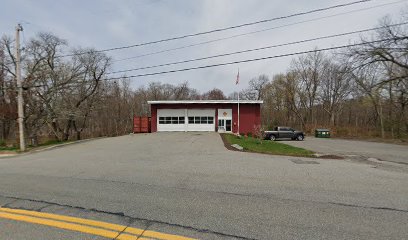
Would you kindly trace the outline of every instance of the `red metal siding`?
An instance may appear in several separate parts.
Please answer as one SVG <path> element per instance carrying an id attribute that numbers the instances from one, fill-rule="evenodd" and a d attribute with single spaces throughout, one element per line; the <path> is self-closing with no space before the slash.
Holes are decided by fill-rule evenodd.
<path id="1" fill-rule="evenodd" d="M 133 133 L 147 133 L 151 131 L 150 121 L 150 117 L 145 116 L 139 117 L 141 116 L 134 116 L 133 123 Z"/>
<path id="2" fill-rule="evenodd" d="M 254 133 L 254 127 L 261 124 L 260 111 L 260 105 L 258 104 L 240 104 L 240 125 L 239 130 L 240 134 Z M 238 132 L 238 113 L 237 108 L 238 110 L 237 104 L 233 109 L 233 131 L 234 133 Z"/>
<path id="3" fill-rule="evenodd" d="M 151 132 L 157 132 L 157 109 L 215 109 L 216 113 L 215 114 L 216 119 L 215 124 L 215 131 L 218 127 L 218 109 L 232 109 L 232 122 L 233 128 L 232 130 L 235 134 L 238 131 L 237 120 L 238 119 L 237 104 L 152 104 L 151 107 Z M 260 104 L 240 104 L 240 133 L 245 134 L 249 132 L 253 132 L 255 125 L 259 125 L 261 123 L 260 112 Z"/>
<path id="4" fill-rule="evenodd" d="M 137 116 L 134 116 L 133 123 L 133 132 L 136 133 L 140 133 L 141 131 L 141 118 Z"/>
<path id="5" fill-rule="evenodd" d="M 157 105 L 151 105 L 151 132 L 157 132 Z"/>
<path id="6" fill-rule="evenodd" d="M 141 125 L 140 132 L 142 133 L 146 133 L 150 132 L 150 118 L 148 117 L 141 117 Z"/>

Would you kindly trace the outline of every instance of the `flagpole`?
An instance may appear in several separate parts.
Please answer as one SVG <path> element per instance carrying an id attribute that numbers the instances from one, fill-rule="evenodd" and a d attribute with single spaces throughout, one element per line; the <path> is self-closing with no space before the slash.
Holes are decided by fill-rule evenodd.
<path id="1" fill-rule="evenodd" d="M 238 93 L 238 135 L 240 135 L 240 99 L 239 94 L 240 96 L 239 90 Z"/>
<path id="2" fill-rule="evenodd" d="M 238 114 L 238 130 L 237 132 L 239 136 L 240 134 L 240 98 L 239 85 L 238 87 L 238 111 L 237 110 Z M 238 69 L 237 82 L 237 86 L 239 82 L 239 67 Z"/>

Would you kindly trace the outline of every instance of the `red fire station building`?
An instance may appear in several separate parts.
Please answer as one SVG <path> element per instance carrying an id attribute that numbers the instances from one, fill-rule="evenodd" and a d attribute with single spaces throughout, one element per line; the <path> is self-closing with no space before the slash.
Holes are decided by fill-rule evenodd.
<path id="1" fill-rule="evenodd" d="M 244 133 L 253 132 L 256 125 L 260 125 L 261 121 L 260 114 L 260 105 L 264 101 L 257 101 L 239 100 L 239 123 L 238 122 L 238 101 L 234 100 L 185 100 L 181 101 L 147 101 L 151 108 L 151 132 L 176 131 L 209 131 L 230 132 L 237 133 L 239 124 L 239 132 Z"/>

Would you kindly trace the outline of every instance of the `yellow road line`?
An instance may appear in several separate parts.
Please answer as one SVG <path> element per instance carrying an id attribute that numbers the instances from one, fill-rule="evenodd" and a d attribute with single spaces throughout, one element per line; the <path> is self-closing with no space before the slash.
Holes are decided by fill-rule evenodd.
<path id="1" fill-rule="evenodd" d="M 71 230 L 104 237 L 113 239 L 117 236 L 119 232 L 112 231 L 103 229 L 86 226 L 77 224 L 58 221 L 34 217 L 15 214 L 3 212 L 0 212 L 0 218 L 3 218 L 13 220 L 26 222 L 31 223 L 44 225 L 63 229 L 67 230 Z M 133 238 L 137 240 L 137 237 Z"/>
<path id="2" fill-rule="evenodd" d="M 115 239 L 120 240 L 136 240 L 134 239 L 141 240 L 152 240 L 152 238 L 146 238 L 140 237 L 138 238 L 133 235 L 125 234 L 121 233 L 123 234 L 121 234 Z"/>
<path id="3" fill-rule="evenodd" d="M 62 221 L 82 224 L 113 230 L 121 232 L 122 231 L 126 228 L 126 226 L 115 224 L 104 222 L 87 219 L 80 218 L 61 215 L 47 213 L 41 212 L 32 211 L 17 209 L 4 208 L 0 208 L 0 211 L 19 214 L 37 217 L 58 220 Z M 140 228 L 141 232 L 143 232 L 142 228 L 141 230 Z"/>
<path id="4" fill-rule="evenodd" d="M 18 209 L 2 208 L 0 206 L 0 217 L 7 218 L 6 216 L 11 217 L 9 216 L 13 215 L 13 220 L 21 221 L 25 221 L 25 219 L 31 220 L 25 222 L 28 222 L 46 225 L 60 228 L 67 229 L 68 228 L 59 227 L 57 223 L 61 223 L 61 226 L 75 227 L 76 228 L 67 230 L 71 230 L 83 232 L 83 230 L 77 226 L 84 227 L 87 229 L 92 231 L 94 235 L 104 236 L 105 235 L 95 234 L 99 231 L 104 233 L 111 232 L 116 233 L 115 238 L 122 230 L 124 233 L 120 234 L 117 239 L 127 240 L 130 239 L 136 239 L 135 236 L 130 235 L 125 233 L 128 233 L 133 234 L 138 236 L 152 238 L 166 240 L 193 240 L 195 239 L 180 236 L 176 235 L 168 234 L 152 231 L 129 227 L 122 225 L 99 221 L 55 214 L 32 211 Z M 42 224 L 44 223 L 49 223 L 54 225 Z M 5 214 L 11 214 L 9 215 L 3 215 Z M 35 220 L 41 220 L 40 222 Z M 73 224 L 71 225 L 65 225 L 67 224 Z M 114 231 L 107 231 L 112 230 Z"/>

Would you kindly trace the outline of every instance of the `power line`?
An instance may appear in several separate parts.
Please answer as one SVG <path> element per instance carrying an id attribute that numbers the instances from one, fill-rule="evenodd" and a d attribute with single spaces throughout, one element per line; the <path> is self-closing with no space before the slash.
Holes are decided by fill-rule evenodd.
<path id="1" fill-rule="evenodd" d="M 261 20 L 253 22 L 245 23 L 233 26 L 215 29 L 207 31 L 190 34 L 158 40 L 142 43 L 125 46 L 111 48 L 99 50 L 95 52 L 107 52 L 111 51 L 131 48 L 155 44 L 165 42 L 183 39 L 198 36 L 229 30 L 234 29 L 250 26 L 258 24 L 270 22 L 289 18 L 301 16 L 314 13 L 321 12 L 333 9 L 345 7 L 354 5 L 374 1 L 372 0 L 358 0 L 360 1 L 355 1 L 347 3 L 329 6 L 329 7 L 320 8 L 288 15 Z M 85 54 L 89 52 L 81 52 L 83 53 L 70 54 L 58 56 L 59 58 Z"/>
<path id="2" fill-rule="evenodd" d="M 338 46 L 305 51 L 290 53 L 283 54 L 265 57 L 259 58 L 248 59 L 237 61 L 221 63 L 194 67 L 158 72 L 149 73 L 127 76 L 107 78 L 99 80 L 101 82 L 105 81 L 118 80 L 141 77 L 151 76 L 172 73 L 188 71 L 215 67 L 231 65 L 242 63 L 245 63 L 266 60 L 280 58 L 299 55 L 335 50 L 347 48 L 352 47 L 361 46 L 374 43 L 378 43 L 393 40 L 399 40 L 408 39 L 408 37 L 400 37 L 396 38 L 389 38 L 367 42 L 363 42 L 352 44 Z M 28 90 L 29 88 L 48 87 L 50 86 L 46 84 L 39 85 L 24 86 L 24 90 Z M 82 87 L 90 83 L 78 83 L 74 84 Z M 62 88 L 66 85 L 61 85 Z M 69 84 L 69 86 L 75 86 L 73 85 Z M 382 49 L 388 49 L 387 47 Z"/>
<path id="3" fill-rule="evenodd" d="M 297 22 L 292 23 L 259 30 L 234 35 L 227 37 L 220 38 L 202 42 L 187 45 L 179 47 L 162 50 L 143 54 L 131 57 L 121 59 L 113 60 L 113 62 L 117 62 L 134 59 L 145 57 L 173 51 L 178 50 L 189 48 L 197 46 L 204 45 L 212 43 L 240 37 L 254 34 L 268 31 L 273 30 L 279 29 L 304 23 L 312 22 L 320 20 L 339 16 L 348 14 L 353 13 L 369 10 L 389 5 L 397 4 L 403 2 L 408 1 L 406 0 L 399 1 L 388 3 L 377 5 L 371 7 L 363 8 L 336 14 L 325 16 Z"/>
<path id="4" fill-rule="evenodd" d="M 127 76 L 109 78 L 103 79 L 106 81 L 111 80 L 115 80 L 131 78 L 143 77 L 150 76 L 172 73 L 188 71 L 216 67 L 221 66 L 232 65 L 242 63 L 252 62 L 271 59 L 286 57 L 290 56 L 301 55 L 311 53 L 321 52 L 325 51 L 334 50 L 352 47 L 364 45 L 373 43 L 377 43 L 391 40 L 402 39 L 407 39 L 405 38 L 389 38 L 387 39 L 383 39 L 374 41 L 345 45 L 333 47 L 318 49 L 306 51 L 291 53 L 278 55 L 259 58 L 242 60 L 238 61 L 229 62 L 214 64 L 195 67 L 165 71 L 142 74 Z"/>
<path id="5" fill-rule="evenodd" d="M 168 71 L 157 72 L 142 74 L 128 76 L 116 77 L 101 79 L 100 82 L 106 81 L 117 80 L 121 80 L 133 78 L 150 76 L 167 74 L 172 73 L 188 71 L 215 67 L 231 65 L 242 63 L 245 63 L 266 60 L 280 58 L 299 55 L 328 51 L 342 49 L 346 48 L 359 46 L 393 40 L 399 40 L 408 39 L 408 37 L 401 37 L 397 38 L 389 38 L 378 40 L 366 42 L 362 42 L 358 43 L 325 48 L 306 51 L 297 52 L 278 55 L 264 57 L 260 58 L 248 59 L 230 62 L 221 63 L 194 67 L 179 69 L 172 70 Z M 30 88 L 49 87 L 49 85 L 44 84 L 40 85 L 25 86 L 23 90 L 27 90 Z M 77 86 L 84 86 L 90 83 L 78 83 Z M 68 86 L 74 86 L 73 84 Z M 64 87 L 64 85 L 60 87 Z"/>
<path id="6" fill-rule="evenodd" d="M 303 40 L 280 44 L 263 47 L 233 52 L 215 55 L 204 57 L 186 60 L 167 63 L 156 65 L 144 67 L 135 68 L 123 70 L 111 72 L 106 74 L 113 74 L 134 71 L 148 69 L 166 66 L 182 64 L 183 63 L 193 62 L 203 60 L 214 58 L 227 56 L 244 53 L 263 50 L 273 48 L 292 45 L 320 40 L 350 35 L 354 34 L 367 32 L 382 29 L 388 27 L 393 27 L 408 24 L 408 22 L 399 23 L 387 26 L 367 29 L 343 33 L 319 37 Z"/>

